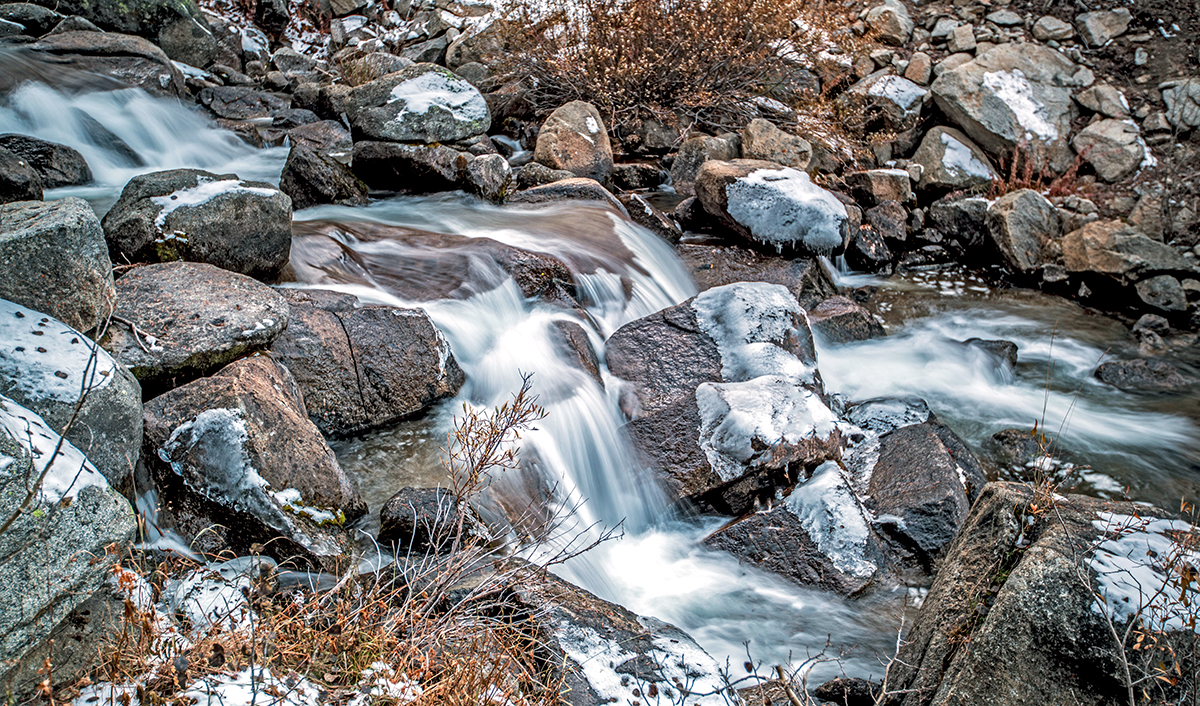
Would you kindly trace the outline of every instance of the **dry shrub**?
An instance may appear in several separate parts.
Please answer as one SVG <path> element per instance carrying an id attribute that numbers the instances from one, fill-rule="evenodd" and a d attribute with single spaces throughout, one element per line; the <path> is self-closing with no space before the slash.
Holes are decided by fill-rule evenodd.
<path id="1" fill-rule="evenodd" d="M 806 106 L 821 97 L 810 81 L 802 80 L 801 70 L 836 65 L 838 73 L 847 73 L 845 58 L 866 42 L 849 30 L 853 18 L 841 5 L 811 0 L 526 0 L 515 2 L 502 31 L 507 51 L 495 59 L 510 79 L 524 79 L 534 108 L 543 113 L 576 99 L 595 103 L 617 126 L 651 116 L 668 125 L 695 125 L 708 129 L 733 129 L 764 112 L 776 117 Z"/>

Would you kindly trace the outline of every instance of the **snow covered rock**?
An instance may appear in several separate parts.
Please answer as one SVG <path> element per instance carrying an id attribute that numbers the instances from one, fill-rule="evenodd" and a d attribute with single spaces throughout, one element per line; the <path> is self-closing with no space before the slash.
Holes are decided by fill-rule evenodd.
<path id="1" fill-rule="evenodd" d="M 174 262 L 135 268 L 116 282 L 119 303 L 117 315 L 138 328 L 135 333 L 127 323 L 114 322 L 100 344 L 142 381 L 161 385 L 174 378 L 187 379 L 210 372 L 248 352 L 269 346 L 287 326 L 289 311 L 286 301 L 272 289 L 251 278 L 200 263 Z"/>
<path id="2" fill-rule="evenodd" d="M 603 184 L 613 171 L 613 153 L 607 132 L 599 112 L 594 105 L 581 101 L 572 101 L 556 109 L 546 120 L 538 134 L 534 152 L 534 159 L 547 167 L 568 171 L 579 177 L 591 178 Z"/>
<path id="3" fill-rule="evenodd" d="M 266 356 L 241 359 L 215 374 L 158 396 L 145 405 L 146 436 L 143 452 L 159 490 L 161 523 L 207 554 L 229 549 L 239 555 L 251 553 L 251 544 L 264 543 L 266 555 L 334 571 L 342 565 L 349 539 L 343 527 L 367 510 L 319 431 L 308 418 L 299 388 L 286 368 Z"/>
<path id="4" fill-rule="evenodd" d="M 121 262 L 165 262 L 177 260 L 206 263 L 231 271 L 262 279 L 274 278 L 287 261 L 290 245 L 291 199 L 268 183 L 243 181 L 233 174 L 218 175 L 195 169 L 177 169 L 135 176 L 125 187 L 119 199 L 102 221 L 112 257 Z"/>
<path id="5" fill-rule="evenodd" d="M 1008 155 L 1020 145 L 1038 165 L 1046 164 L 1060 173 L 1068 168 L 1074 157 L 1067 140 L 1076 110 L 1072 97 L 1072 88 L 1089 86 L 1094 78 L 1089 70 L 1077 66 L 1068 58 L 1054 49 L 1031 43 L 1001 45 L 952 70 L 942 72 L 932 85 L 933 99 L 949 118 L 991 155 Z"/>
<path id="6" fill-rule="evenodd" d="M 115 555 L 106 554 L 105 546 L 132 540 L 136 525 L 130 505 L 69 441 L 63 443 L 53 461 L 49 458 L 61 439 L 39 415 L 0 394 L 0 478 L 7 490 L 0 494 L 0 518 L 8 519 L 18 510 L 44 469 L 45 477 L 40 492 L 4 533 L 0 533 L 0 650 L 5 659 L 0 664 L 0 685 L 7 685 L 9 678 L 21 670 L 23 657 L 42 644 L 55 626 L 100 588 L 108 577 Z"/>
<path id="7" fill-rule="evenodd" d="M 332 435 L 350 434 L 377 427 L 423 411 L 436 401 L 456 394 L 466 380 L 446 341 L 423 310 L 360 305 L 355 297 L 322 290 L 280 290 L 290 303 L 291 313 L 287 330 L 272 344 L 271 353 L 291 371 L 305 399 L 308 415 L 324 433 Z"/>
<path id="8" fill-rule="evenodd" d="M 0 350 L 0 393 L 35 412 L 57 431 L 64 429 L 73 416 L 82 394 L 87 396 L 67 436 L 114 487 L 125 491 L 138 459 L 142 433 L 141 389 L 136 379 L 107 352 L 78 331 L 41 313 L 0 299 L 0 341 L 4 341 L 4 348 Z"/>
<path id="9" fill-rule="evenodd" d="M 0 298 L 43 311 L 76 329 L 87 331 L 93 329 L 112 310 L 114 294 L 111 262 L 99 221 L 88 203 L 78 198 L 69 197 L 51 202 L 23 202 L 0 205 L 0 264 L 6 276 L 0 278 Z"/>
<path id="10" fill-rule="evenodd" d="M 710 161 L 704 163 L 697 174 L 695 185 L 697 197 L 706 211 L 736 233 L 751 242 L 775 251 L 806 255 L 829 255 L 841 252 L 848 227 L 846 208 L 832 193 L 813 184 L 806 173 L 769 162 L 750 160 L 735 160 L 730 162 Z"/>
<path id="11" fill-rule="evenodd" d="M 839 100 L 845 108 L 861 113 L 864 128 L 878 127 L 887 131 L 902 132 L 915 127 L 930 99 L 930 90 L 909 80 L 886 71 L 878 71 L 865 77 L 848 88 Z"/>
<path id="12" fill-rule="evenodd" d="M 486 132 L 491 123 L 491 113 L 481 93 L 467 81 L 443 67 L 424 63 L 411 66 L 353 89 L 347 97 L 348 116 L 357 139 L 425 143 L 451 142 Z"/>
<path id="13" fill-rule="evenodd" d="M 939 126 L 928 131 L 910 161 L 922 165 L 922 173 L 917 187 L 922 190 L 931 190 L 940 192 L 983 189 L 989 187 L 997 174 L 988 157 L 973 141 L 956 129 Z"/>

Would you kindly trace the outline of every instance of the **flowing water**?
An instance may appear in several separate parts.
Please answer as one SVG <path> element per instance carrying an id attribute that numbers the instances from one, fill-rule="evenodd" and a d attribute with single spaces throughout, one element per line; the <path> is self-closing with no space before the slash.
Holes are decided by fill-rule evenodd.
<path id="1" fill-rule="evenodd" d="M 620 325 L 691 297 L 696 288 L 670 248 L 605 206 L 575 203 L 535 208 L 500 208 L 455 195 L 387 200 L 363 208 L 323 207 L 296 213 L 295 286 L 321 286 L 354 293 L 364 301 L 423 307 L 446 337 L 468 378 L 460 395 L 420 419 L 334 443 L 340 460 L 374 511 L 401 486 L 446 482 L 438 451 L 461 406 L 485 407 L 506 401 L 529 373 L 547 414 L 522 445 L 564 518 L 553 552 L 577 537 L 585 544 L 605 528 L 621 528 L 625 533 L 555 568 L 563 576 L 612 601 L 681 626 L 718 658 L 740 666 L 748 655 L 769 665 L 819 652 L 830 635 L 835 648 L 854 647 L 843 667 L 852 676 L 880 675 L 878 656 L 891 653 L 901 615 L 921 591 L 900 587 L 851 602 L 795 586 L 704 548 L 700 541 L 724 520 L 676 517 L 636 463 L 623 432 L 617 403 L 620 384 L 603 370 L 603 340 Z M 1081 472 L 1080 490 L 1109 497 L 1121 494 L 1173 507 L 1180 497 L 1198 498 L 1198 401 L 1123 394 L 1092 380 L 1090 372 L 1101 356 L 1129 357 L 1137 351 L 1123 326 L 1056 298 L 1020 291 L 998 291 L 954 273 L 882 280 L 847 279 L 844 284 L 878 287 L 869 304 L 886 317 L 890 337 L 838 347 L 819 345 L 819 364 L 828 389 L 852 400 L 885 395 L 919 395 L 977 450 L 993 432 L 1009 427 L 1030 428 L 1036 420 L 1092 468 Z M 96 175 L 96 185 L 54 191 L 47 196 L 82 195 L 103 213 L 131 175 L 185 166 L 276 183 L 287 151 L 252 149 L 177 103 L 151 98 L 139 91 L 67 92 L 27 83 L 0 105 L 0 132 L 19 132 L 71 145 L 82 152 Z M 570 266 L 582 309 L 524 297 L 516 283 L 479 244 L 483 238 L 556 257 Z M 570 361 L 558 333 L 564 321 L 582 325 L 601 362 L 603 385 Z M 958 342 L 972 337 L 1009 339 L 1020 345 L 1020 363 L 1010 372 Z M 819 675 L 831 677 L 842 668 L 825 664 Z"/>

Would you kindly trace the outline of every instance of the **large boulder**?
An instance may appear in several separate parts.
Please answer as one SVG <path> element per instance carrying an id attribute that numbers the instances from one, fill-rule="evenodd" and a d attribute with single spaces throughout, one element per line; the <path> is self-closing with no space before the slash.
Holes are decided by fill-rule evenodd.
<path id="1" fill-rule="evenodd" d="M 86 19 L 104 31 L 138 35 L 155 40 L 161 31 L 184 19 L 199 20 L 202 16 L 196 4 L 191 0 L 126 0 L 120 3 L 114 3 L 103 0 L 34 0 L 37 4 L 51 8 L 64 15 L 73 15 Z"/>
<path id="2" fill-rule="evenodd" d="M 1104 119 L 1092 123 L 1079 132 L 1072 142 L 1073 147 L 1093 167 L 1100 178 L 1108 182 L 1118 182 L 1132 175 L 1151 160 L 1146 143 L 1141 139 L 1138 125 L 1131 120 Z"/>
<path id="3" fill-rule="evenodd" d="M 286 327 L 290 312 L 286 301 L 272 289 L 248 277 L 203 264 L 179 262 L 137 267 L 116 281 L 119 322 L 114 323 L 100 343 L 141 381 L 158 386 L 206 374 L 249 352 L 269 346 Z"/>
<path id="4" fill-rule="evenodd" d="M 106 482 L 104 478 L 69 440 L 59 447 L 60 437 L 35 413 L 0 394 L 0 468 L 6 479 L 6 491 L 0 494 L 0 517 L 14 520 L 0 535 L 0 650 L 0 687 L 10 694 L 11 679 L 28 670 L 26 658 L 43 644 L 54 628 L 105 584 L 119 556 L 106 550 L 111 545 L 124 546 L 133 539 L 137 524 L 129 502 Z M 33 482 L 45 471 L 39 493 Z M 60 451 L 52 462 L 48 457 L 55 447 Z"/>
<path id="5" fill-rule="evenodd" d="M 187 95 L 182 74 L 161 49 L 141 37 L 105 32 L 83 31 L 71 31 L 50 34 L 27 46 L 27 50 L 49 55 L 56 62 L 68 62 L 75 68 L 115 79 L 131 86 L 138 87 L 153 95 L 180 98 Z"/>
<path id="6" fill-rule="evenodd" d="M 1105 10 L 1082 13 L 1076 16 L 1075 20 L 1080 36 L 1089 47 L 1101 47 L 1114 38 L 1123 34 L 1128 29 L 1133 18 L 1132 13 L 1128 8 L 1120 8 L 1112 10 Z"/>
<path id="7" fill-rule="evenodd" d="M 906 78 L 881 70 L 865 77 L 848 88 L 839 100 L 845 109 L 861 116 L 851 124 L 864 130 L 875 128 L 895 132 L 909 131 L 916 126 L 930 98 L 930 90 Z"/>
<path id="8" fill-rule="evenodd" d="M 836 293 L 836 288 L 829 275 L 816 258 L 792 258 L 765 254 L 748 248 L 734 245 L 708 245 L 681 243 L 676 246 L 676 252 L 701 291 L 738 282 L 761 282 L 785 286 L 804 309 L 809 310 Z"/>
<path id="9" fill-rule="evenodd" d="M 206 263 L 231 271 L 263 279 L 274 278 L 287 261 L 291 238 L 291 200 L 285 193 L 267 183 L 242 181 L 234 174 L 219 175 L 195 169 L 177 169 L 135 176 L 125 187 L 119 199 L 102 221 L 112 258 L 120 262 L 165 262 L 177 260 Z"/>
<path id="10" fill-rule="evenodd" d="M 922 165 L 922 171 L 918 186 L 921 190 L 950 191 L 987 189 L 998 175 L 986 154 L 964 134 L 952 128 L 938 126 L 928 131 L 910 161 Z"/>
<path id="11" fill-rule="evenodd" d="M 359 140 L 353 146 L 353 170 L 356 176 L 372 189 L 404 193 L 426 193 L 460 188 L 460 184 L 471 156 L 446 145 L 420 145 L 364 140 Z"/>
<path id="12" fill-rule="evenodd" d="M 1139 392 L 1165 392 L 1178 393 L 1187 388 L 1192 381 L 1184 377 L 1176 366 L 1162 359 L 1152 358 L 1104 362 L 1096 368 L 1095 377 L 1105 383 L 1124 390 Z"/>
<path id="13" fill-rule="evenodd" d="M 1028 158 L 1039 166 L 1045 164 L 1060 172 L 1068 168 L 1074 158 L 1067 140 L 1076 111 L 1071 89 L 1090 83 L 1091 73 L 1082 69 L 1056 50 L 1034 43 L 1001 44 L 953 70 L 943 72 L 932 84 L 934 100 L 950 119 L 982 147 L 993 155 L 1010 155 L 1020 147 Z"/>
<path id="14" fill-rule="evenodd" d="M 0 337 L 5 346 L 0 352 L 0 394 L 35 412 L 57 433 L 63 433 L 84 454 L 113 487 L 121 491 L 127 491 L 140 450 L 142 430 L 141 389 L 135 378 L 108 353 L 78 331 L 37 311 L 0 299 Z"/>
<path id="15" fill-rule="evenodd" d="M 1058 237 L 1061 231 L 1061 221 L 1058 211 L 1044 196 L 1033 190 L 1021 189 L 999 198 L 989 206 L 986 220 L 987 232 L 994 246 L 1000 254 L 1004 265 L 1015 273 L 1026 274 L 1032 273 L 1045 263 L 1044 251 L 1049 243 Z"/>
<path id="16" fill-rule="evenodd" d="M 1104 274 L 1122 283 L 1131 283 L 1166 273 L 1195 274 L 1196 267 L 1171 247 L 1149 238 L 1130 226 L 1117 221 L 1094 221 L 1062 237 L 1063 260 L 1068 272 Z"/>
<path id="17" fill-rule="evenodd" d="M 594 105 L 581 101 L 573 101 L 556 109 L 546 120 L 538 134 L 533 158 L 547 167 L 568 171 L 578 177 L 585 177 L 604 183 L 613 171 L 613 156 L 610 140 L 599 112 Z"/>
<path id="18" fill-rule="evenodd" d="M 93 175 L 84 158 L 77 150 L 67 146 L 23 135 L 13 134 L 0 135 L 0 147 L 17 155 L 27 162 L 37 173 L 44 189 L 50 189 L 87 184 L 92 181 Z"/>
<path id="19" fill-rule="evenodd" d="M 841 252 L 848 229 L 847 209 L 832 193 L 813 184 L 806 173 L 769 162 L 751 160 L 717 161 L 704 162 L 697 175 L 695 185 L 697 197 L 706 211 L 746 240 L 781 254 L 828 255 Z"/>
<path id="20" fill-rule="evenodd" d="M 368 188 L 346 165 L 322 152 L 316 151 L 303 144 L 295 144 L 291 149 L 280 180 L 280 190 L 291 199 L 293 209 L 298 210 L 324 204 L 366 205 Z"/>
<path id="21" fill-rule="evenodd" d="M 346 98 L 348 115 L 357 139 L 426 143 L 451 142 L 486 132 L 491 123 L 491 113 L 485 100 L 478 90 L 464 79 L 445 68 L 431 64 L 416 64 L 353 89 Z"/>
<path id="22" fill-rule="evenodd" d="M 63 20 L 63 16 L 54 10 L 30 3 L 17 2 L 0 4 L 0 19 L 15 23 L 25 28 L 23 34 L 35 37 L 40 37 L 47 33 Z"/>
<path id="23" fill-rule="evenodd" d="M 336 457 L 306 413 L 303 398 L 288 370 L 267 356 L 254 356 L 231 364 L 213 376 L 195 381 L 152 399 L 145 407 L 145 444 L 143 452 L 159 491 L 161 524 L 178 532 L 186 541 L 207 554 L 229 549 L 240 556 L 253 552 L 252 544 L 263 544 L 262 553 L 282 561 L 335 571 L 344 567 L 349 540 L 343 526 L 364 514 L 367 508 L 337 462 Z"/>
<path id="24" fill-rule="evenodd" d="M 31 163 L 20 155 L 0 147 L 0 204 L 28 201 L 38 201 L 42 199 L 44 192 L 40 175 Z"/>
<path id="25" fill-rule="evenodd" d="M 292 306 L 287 330 L 272 344 L 271 353 L 289 368 L 305 398 L 308 414 L 324 433 L 334 435 L 354 433 L 420 413 L 436 401 L 456 394 L 466 380 L 449 347 L 424 310 L 374 306 L 359 306 L 355 297 L 321 290 L 288 290 L 281 290 Z"/>
<path id="26" fill-rule="evenodd" d="M 898 0 L 885 0 L 882 4 L 871 8 L 866 15 L 866 21 L 869 27 L 875 31 L 883 43 L 895 46 L 902 46 L 908 41 L 914 29 L 914 23 L 905 5 Z"/>
<path id="27" fill-rule="evenodd" d="M 40 310 L 78 330 L 90 331 L 112 312 L 114 301 L 112 266 L 99 220 L 87 202 L 70 197 L 52 202 L 22 202 L 0 205 L 0 264 L 6 276 L 0 278 L 0 298 Z"/>

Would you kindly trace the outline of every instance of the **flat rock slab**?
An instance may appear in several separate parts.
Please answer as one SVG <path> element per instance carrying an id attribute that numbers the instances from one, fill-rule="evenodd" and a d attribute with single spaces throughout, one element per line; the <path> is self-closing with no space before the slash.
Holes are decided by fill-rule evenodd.
<path id="1" fill-rule="evenodd" d="M 287 326 L 290 311 L 287 302 L 275 291 L 253 279 L 204 264 L 177 262 L 134 268 L 117 281 L 118 305 L 117 316 L 138 327 L 139 336 L 125 323 L 115 322 L 100 343 L 143 382 L 165 383 L 169 378 L 189 378 L 206 374 L 251 351 L 268 347 Z"/>
<path id="2" fill-rule="evenodd" d="M 0 280 L 0 298 L 42 311 L 76 329 L 86 331 L 93 329 L 111 312 L 114 300 L 112 266 L 100 224 L 89 204 L 81 199 L 70 197 L 52 202 L 22 202 L 0 205 L 0 268 L 5 274 Z"/>
<path id="3" fill-rule="evenodd" d="M 1177 367 L 1166 361 L 1152 358 L 1123 361 L 1112 361 L 1101 364 L 1094 375 L 1102 382 L 1127 391 L 1169 392 L 1179 392 L 1187 388 L 1195 380 L 1190 380 L 1182 375 Z"/>

